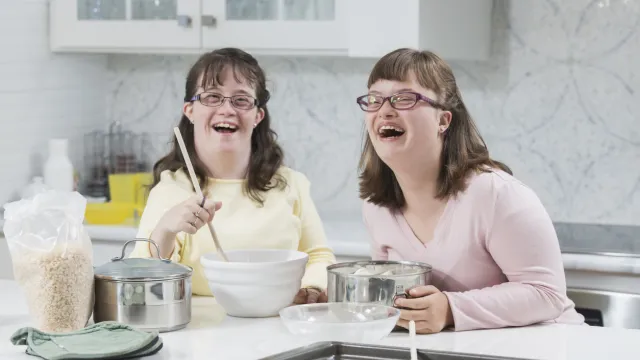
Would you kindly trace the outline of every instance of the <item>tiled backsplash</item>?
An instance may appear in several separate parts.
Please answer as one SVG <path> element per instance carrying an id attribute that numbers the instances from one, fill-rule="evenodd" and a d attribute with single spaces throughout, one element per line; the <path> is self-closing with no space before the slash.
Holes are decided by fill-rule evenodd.
<path id="1" fill-rule="evenodd" d="M 571 2 L 528 0 L 497 1 L 494 17 L 494 57 L 489 63 L 453 63 L 464 98 L 475 117 L 494 157 L 509 164 L 517 176 L 537 191 L 554 220 L 616 224 L 640 224 L 640 108 L 633 91 L 640 88 L 640 66 L 636 58 L 640 56 L 639 3 L 634 1 L 579 1 Z M 267 72 L 273 97 L 270 103 L 276 129 L 287 151 L 288 163 L 307 174 L 312 181 L 312 190 L 319 209 L 325 217 L 359 216 L 360 203 L 357 197 L 357 161 L 362 140 L 362 114 L 355 104 L 355 97 L 366 91 L 366 79 L 374 61 L 349 59 L 294 59 L 258 58 Z M 196 57 L 109 56 L 110 92 L 108 106 L 109 120 L 123 120 L 136 129 L 154 132 L 157 139 L 154 152 L 162 153 L 180 114 L 185 74 Z"/>
<path id="2" fill-rule="evenodd" d="M 556 0 L 496 0 L 494 19 L 494 56 L 488 63 L 457 62 L 453 64 L 465 101 L 475 117 L 494 157 L 510 165 L 518 177 L 536 190 L 555 221 L 564 221 L 640 225 L 640 109 L 635 91 L 640 88 L 640 33 L 639 28 L 640 2 L 624 0 L 580 1 L 563 2 Z M 76 55 L 54 56 L 46 52 L 45 1 L 30 0 L 20 7 L 34 7 L 33 13 L 40 21 L 24 21 L 10 13 L 17 5 L 0 5 L 0 28 L 13 21 L 25 31 L 10 30 L 11 36 L 0 35 L 0 46 L 14 50 L 0 54 L 1 77 L 0 96 L 3 112 L 2 128 L 7 140 L 1 146 L 0 166 L 12 171 L 10 177 L 4 170 L 0 185 L 0 202 L 29 179 L 31 152 L 41 153 L 46 147 L 45 140 L 57 132 L 77 138 L 83 133 L 99 126 L 106 129 L 111 120 L 121 120 L 133 130 L 151 132 L 153 137 L 151 152 L 158 156 L 164 152 L 181 111 L 185 75 L 195 56 L 143 56 L 125 55 L 95 56 Z M 373 64 L 372 60 L 328 58 L 291 58 L 259 57 L 267 73 L 272 97 L 270 105 L 275 127 L 286 150 L 288 164 L 304 172 L 312 180 L 312 192 L 320 212 L 327 218 L 360 217 L 360 202 L 357 197 L 357 162 L 363 134 L 362 114 L 355 104 L 355 97 L 365 92 L 367 76 Z M 17 123 L 15 130 L 6 130 L 11 123 Z M 41 76 L 45 70 L 57 75 Z M 106 92 L 106 113 L 103 100 Z"/>

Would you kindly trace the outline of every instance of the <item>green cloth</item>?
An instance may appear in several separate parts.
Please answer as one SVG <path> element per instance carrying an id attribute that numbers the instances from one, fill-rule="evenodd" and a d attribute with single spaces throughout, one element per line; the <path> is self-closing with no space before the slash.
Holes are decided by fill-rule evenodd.
<path id="1" fill-rule="evenodd" d="M 26 353 L 47 360 L 86 359 L 126 359 L 146 356 L 155 354 L 162 348 L 163 344 L 157 332 L 145 332 L 124 324 L 113 322 L 101 322 L 76 331 L 64 333 L 46 333 L 31 327 L 26 327 L 18 330 L 11 336 L 11 342 L 15 345 L 27 345 Z"/>

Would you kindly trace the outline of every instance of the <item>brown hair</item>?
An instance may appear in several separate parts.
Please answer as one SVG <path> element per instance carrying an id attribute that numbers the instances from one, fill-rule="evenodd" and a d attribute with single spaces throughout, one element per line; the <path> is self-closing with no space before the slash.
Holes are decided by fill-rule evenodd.
<path id="1" fill-rule="evenodd" d="M 233 48 L 222 48 L 202 55 L 195 63 L 188 73 L 186 80 L 184 101 L 189 103 L 199 87 L 206 88 L 212 85 L 222 85 L 222 77 L 226 69 L 231 69 L 237 81 L 245 80 L 255 88 L 258 105 L 264 112 L 264 117 L 254 129 L 251 138 L 251 150 L 247 176 L 247 180 L 244 185 L 244 192 L 261 205 L 264 200 L 260 194 L 275 187 L 282 188 L 286 186 L 286 180 L 276 172 L 283 164 L 284 153 L 277 141 L 277 134 L 270 128 L 271 120 L 267 105 L 270 95 L 266 87 L 266 78 L 263 70 L 253 56 L 239 49 Z M 205 167 L 195 151 L 194 130 L 193 126 L 187 117 L 183 114 L 178 126 L 182 135 L 200 185 L 204 192 L 208 184 L 208 175 Z M 166 170 L 175 171 L 181 168 L 186 169 L 186 164 L 174 135 L 170 152 L 153 165 L 154 187 L 160 180 L 160 174 Z"/>
<path id="2" fill-rule="evenodd" d="M 451 124 L 444 134 L 437 185 L 436 199 L 444 199 L 466 190 L 466 177 L 473 171 L 489 172 L 493 167 L 513 174 L 507 165 L 490 158 L 487 147 L 464 103 L 452 71 L 448 64 L 437 55 L 429 51 L 421 51 L 405 48 L 401 48 L 386 54 L 374 65 L 368 80 L 368 88 L 378 80 L 407 81 L 412 73 L 420 85 L 435 92 L 442 109 L 452 112 Z M 380 158 L 374 150 L 370 137 L 366 135 L 359 165 L 360 174 L 359 176 L 360 198 L 374 204 L 400 210 L 405 204 L 405 199 L 394 173 Z"/>

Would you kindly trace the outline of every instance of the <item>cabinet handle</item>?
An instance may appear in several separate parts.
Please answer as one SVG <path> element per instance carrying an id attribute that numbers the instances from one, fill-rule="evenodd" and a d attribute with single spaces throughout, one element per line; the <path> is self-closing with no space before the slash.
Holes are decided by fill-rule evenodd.
<path id="1" fill-rule="evenodd" d="M 186 15 L 179 15 L 176 17 L 179 26 L 187 28 L 192 26 L 192 19 L 190 16 Z"/>
<path id="2" fill-rule="evenodd" d="M 202 27 L 203 26 L 212 27 L 216 27 L 217 23 L 217 19 L 214 16 L 210 15 L 203 15 L 201 18 Z"/>

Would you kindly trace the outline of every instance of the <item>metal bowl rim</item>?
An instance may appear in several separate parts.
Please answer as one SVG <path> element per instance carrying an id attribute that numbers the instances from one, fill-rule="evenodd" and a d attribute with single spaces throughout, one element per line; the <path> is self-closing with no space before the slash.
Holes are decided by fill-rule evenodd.
<path id="1" fill-rule="evenodd" d="M 343 262 L 331 265 L 327 267 L 328 274 L 330 273 L 346 277 L 356 277 L 360 278 L 373 277 L 381 277 L 378 275 L 346 274 L 333 271 L 333 270 L 348 267 L 353 267 L 357 265 L 385 265 L 389 264 L 398 265 L 405 265 L 416 266 L 422 268 L 421 270 L 416 270 L 416 272 L 395 275 L 383 275 L 390 278 L 397 277 L 402 277 L 420 275 L 429 273 L 433 270 L 432 266 L 426 263 L 411 261 L 401 261 L 379 260 L 368 261 L 363 261 Z"/>
<path id="2" fill-rule="evenodd" d="M 158 283 L 167 281 L 171 281 L 192 280 L 193 271 L 183 274 L 176 274 L 163 276 L 153 277 L 143 276 L 145 277 L 131 277 L 116 275 L 102 275 L 94 274 L 95 281 L 109 282 L 116 283 Z"/>

